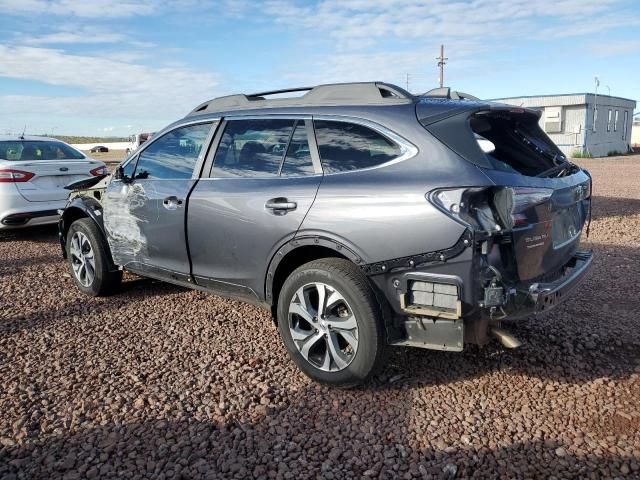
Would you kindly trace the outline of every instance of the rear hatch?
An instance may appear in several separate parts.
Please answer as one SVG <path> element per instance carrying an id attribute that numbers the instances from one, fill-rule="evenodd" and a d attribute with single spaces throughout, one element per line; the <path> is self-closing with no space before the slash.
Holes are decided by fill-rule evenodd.
<path id="1" fill-rule="evenodd" d="M 569 261 L 577 249 L 581 233 L 590 213 L 591 180 L 587 172 L 570 163 L 539 126 L 539 112 L 531 110 L 483 102 L 459 100 L 441 103 L 437 109 L 429 108 L 429 101 L 419 103 L 417 109 L 418 118 L 429 131 L 466 160 L 476 164 L 495 185 L 488 194 L 488 203 L 498 231 L 510 233 L 511 245 L 504 248 L 503 255 L 512 255 L 518 278 L 522 281 L 538 279 L 557 271 Z"/>

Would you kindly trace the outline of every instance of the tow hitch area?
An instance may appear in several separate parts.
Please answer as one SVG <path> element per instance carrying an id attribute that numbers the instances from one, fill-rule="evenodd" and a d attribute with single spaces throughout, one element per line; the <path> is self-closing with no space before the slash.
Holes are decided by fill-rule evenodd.
<path id="1" fill-rule="evenodd" d="M 517 348 L 521 346 L 521 342 L 514 336 L 502 328 L 498 326 L 492 326 L 490 329 L 490 333 L 506 348 L 513 349 Z"/>

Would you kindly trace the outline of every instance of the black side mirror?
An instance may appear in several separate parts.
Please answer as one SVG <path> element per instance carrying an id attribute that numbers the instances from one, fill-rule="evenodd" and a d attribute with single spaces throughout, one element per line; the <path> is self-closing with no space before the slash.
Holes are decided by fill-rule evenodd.
<path id="1" fill-rule="evenodd" d="M 131 183 L 132 179 L 129 177 L 124 173 L 124 169 L 122 165 L 121 165 L 116 168 L 116 169 L 114 173 L 114 179 L 122 181 L 124 183 Z"/>

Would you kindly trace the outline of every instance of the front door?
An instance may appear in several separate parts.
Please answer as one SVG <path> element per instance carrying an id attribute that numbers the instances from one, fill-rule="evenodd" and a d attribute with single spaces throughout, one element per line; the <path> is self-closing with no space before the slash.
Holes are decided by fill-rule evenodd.
<path id="1" fill-rule="evenodd" d="M 209 143 L 213 123 L 207 122 L 176 128 L 155 139 L 140 152 L 131 164 L 125 166 L 125 173 L 129 175 L 123 179 L 115 179 L 109 184 L 104 197 L 104 222 L 110 247 L 115 263 L 135 272 L 168 279 L 183 280 L 189 279 L 190 269 L 184 224 L 187 197 L 197 179 L 206 148 Z"/>
<path id="2" fill-rule="evenodd" d="M 279 247 L 294 236 L 315 198 L 322 176 L 319 160 L 315 149 L 309 147 L 314 144 L 310 119 L 272 119 L 228 119 L 218 134 L 219 144 L 213 160 L 210 178 L 203 178 L 194 189 L 190 199 L 187 225 L 193 272 L 196 282 L 224 294 L 262 300 L 266 272 L 269 262 Z"/>

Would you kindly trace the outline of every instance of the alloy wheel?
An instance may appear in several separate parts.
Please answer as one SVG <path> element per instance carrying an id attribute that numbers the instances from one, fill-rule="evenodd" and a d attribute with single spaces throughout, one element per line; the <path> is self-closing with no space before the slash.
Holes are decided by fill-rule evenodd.
<path id="1" fill-rule="evenodd" d="M 77 280 L 85 287 L 89 287 L 93 283 L 95 276 L 95 259 L 91 244 L 87 236 L 80 231 L 76 231 L 72 237 L 70 245 L 70 253 L 73 272 Z"/>
<path id="2" fill-rule="evenodd" d="M 334 372 L 342 370 L 348 366 L 354 358 L 358 347 L 358 325 L 355 315 L 344 297 L 335 287 L 319 282 L 314 282 L 300 287 L 294 295 L 289 305 L 288 326 L 295 345 L 306 361 L 323 371 Z"/>

